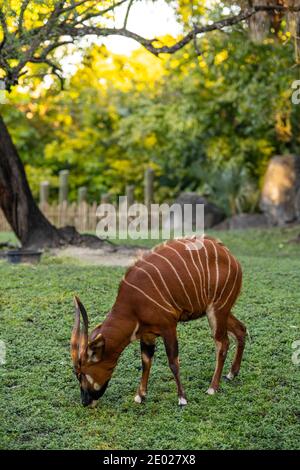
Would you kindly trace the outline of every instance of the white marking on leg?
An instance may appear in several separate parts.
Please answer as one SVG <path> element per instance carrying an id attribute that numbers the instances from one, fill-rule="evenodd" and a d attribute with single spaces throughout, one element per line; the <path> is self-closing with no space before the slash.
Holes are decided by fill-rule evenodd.
<path id="1" fill-rule="evenodd" d="M 146 355 L 148 354 L 142 353 L 142 361 L 148 364 L 150 362 L 150 358 Z"/>
<path id="2" fill-rule="evenodd" d="M 210 387 L 206 392 L 208 395 L 214 395 L 216 392 L 216 390 Z"/>
<path id="3" fill-rule="evenodd" d="M 142 402 L 142 397 L 141 396 L 137 394 L 134 398 L 134 401 L 139 404 L 143 403 Z"/>
<path id="4" fill-rule="evenodd" d="M 178 401 L 178 403 L 180 406 L 184 406 L 187 405 L 187 400 L 185 398 L 181 397 L 180 397 Z"/>
<path id="5" fill-rule="evenodd" d="M 137 321 L 136 327 L 135 327 L 131 336 L 130 339 L 131 342 L 136 340 L 137 338 L 136 334 L 139 328 L 139 324 Z"/>
<path id="6" fill-rule="evenodd" d="M 228 380 L 233 380 L 235 376 L 234 375 L 231 371 L 226 375 L 226 376 Z"/>

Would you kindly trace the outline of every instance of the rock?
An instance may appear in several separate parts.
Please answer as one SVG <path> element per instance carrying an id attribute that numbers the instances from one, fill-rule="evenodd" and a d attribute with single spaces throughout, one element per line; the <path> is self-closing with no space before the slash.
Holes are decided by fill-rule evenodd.
<path id="1" fill-rule="evenodd" d="M 216 230 L 230 230 L 239 229 L 260 228 L 267 228 L 269 225 L 268 219 L 265 214 L 258 214 L 260 213 L 250 214 L 242 213 L 233 216 L 225 220 L 213 228 Z"/>
<path id="2" fill-rule="evenodd" d="M 260 208 L 266 215 L 270 224 L 282 226 L 300 220 L 300 157 L 295 155 L 285 155 L 283 156 L 276 156 L 271 159 L 268 166 L 264 179 L 260 203 Z"/>
<path id="3" fill-rule="evenodd" d="M 205 198 L 194 192 L 182 192 L 173 203 L 179 205 L 183 208 L 184 204 L 190 204 L 192 207 L 192 213 L 190 214 L 185 213 L 185 223 L 191 224 L 192 230 L 196 231 L 198 230 L 202 230 L 202 222 L 196 215 L 196 204 L 204 204 L 204 214 L 205 224 L 204 228 L 205 230 L 214 226 L 221 222 L 225 217 L 225 213 L 219 208 L 214 204 L 210 202 Z M 175 214 L 174 218 L 174 225 L 175 229 L 181 225 L 182 221 L 180 215 Z"/>

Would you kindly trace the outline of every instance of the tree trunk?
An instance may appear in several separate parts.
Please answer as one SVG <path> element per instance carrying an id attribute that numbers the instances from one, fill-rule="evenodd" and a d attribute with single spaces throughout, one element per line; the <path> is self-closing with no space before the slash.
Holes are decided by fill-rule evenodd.
<path id="1" fill-rule="evenodd" d="M 26 178 L 24 167 L 20 159 L 17 151 L 13 143 L 7 128 L 1 116 L 0 117 L 0 205 L 8 221 L 23 247 L 58 245 L 59 239 L 59 232 L 45 217 L 42 213 L 34 200 Z"/>
<path id="2" fill-rule="evenodd" d="M 51 248 L 68 244 L 90 246 L 95 248 L 108 246 L 109 244 L 92 235 L 81 235 L 72 227 L 57 228 L 50 223 L 40 210 L 33 197 L 27 180 L 23 164 L 13 143 L 5 123 L 0 114 L 0 206 L 13 230 L 20 241 L 23 248 L 29 248 L 33 249 L 42 248 Z M 110 251 L 115 251 L 111 246 Z"/>

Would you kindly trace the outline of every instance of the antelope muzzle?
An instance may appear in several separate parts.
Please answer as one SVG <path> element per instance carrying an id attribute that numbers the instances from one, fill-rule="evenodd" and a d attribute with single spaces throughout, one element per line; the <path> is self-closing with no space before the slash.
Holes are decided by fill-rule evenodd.
<path id="1" fill-rule="evenodd" d="M 81 401 L 83 406 L 89 406 L 93 407 L 96 406 L 98 400 L 102 397 L 105 392 L 109 382 L 109 380 L 105 383 L 104 383 L 100 390 L 95 391 L 85 390 L 81 387 Z"/>

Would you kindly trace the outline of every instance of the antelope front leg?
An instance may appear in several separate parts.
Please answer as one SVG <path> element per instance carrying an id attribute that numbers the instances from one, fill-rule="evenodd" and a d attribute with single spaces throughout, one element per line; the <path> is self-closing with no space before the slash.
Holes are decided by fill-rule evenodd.
<path id="1" fill-rule="evenodd" d="M 178 394 L 178 403 L 181 407 L 187 404 L 186 396 L 182 385 L 180 379 L 179 367 L 178 348 L 178 342 L 177 338 L 176 329 L 168 331 L 163 337 L 166 351 L 168 358 L 170 368 L 174 376 L 176 382 Z"/>
<path id="2" fill-rule="evenodd" d="M 142 367 L 142 374 L 141 381 L 138 388 L 137 393 L 135 396 L 134 401 L 137 403 L 142 403 L 146 396 L 149 376 L 152 363 L 152 359 L 155 351 L 155 338 L 150 341 L 146 342 L 141 339 L 140 344 L 141 349 Z"/>

